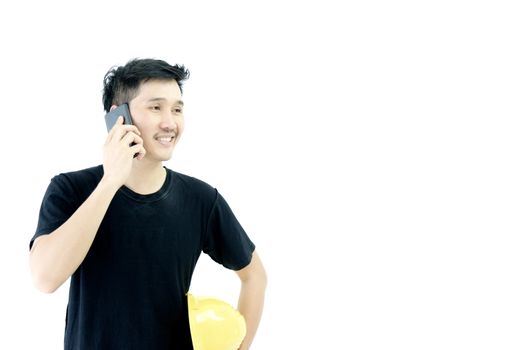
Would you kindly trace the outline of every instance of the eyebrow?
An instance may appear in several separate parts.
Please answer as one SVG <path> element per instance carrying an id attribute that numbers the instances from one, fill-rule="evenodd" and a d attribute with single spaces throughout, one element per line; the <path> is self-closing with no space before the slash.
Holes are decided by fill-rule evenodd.
<path id="1" fill-rule="evenodd" d="M 167 99 L 162 97 L 156 97 L 158 98 L 153 98 L 148 100 L 147 102 L 149 103 L 150 102 L 167 101 Z M 175 104 L 182 106 L 184 106 L 184 102 L 181 100 L 177 100 L 176 99 Z"/>

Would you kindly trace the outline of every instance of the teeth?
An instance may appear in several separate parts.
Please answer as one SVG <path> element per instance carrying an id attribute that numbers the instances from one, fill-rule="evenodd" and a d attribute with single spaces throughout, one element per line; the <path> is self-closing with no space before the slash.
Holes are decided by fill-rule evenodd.
<path id="1" fill-rule="evenodd" d="M 170 142 L 172 139 L 172 137 L 161 137 L 156 140 L 158 140 L 162 142 Z"/>

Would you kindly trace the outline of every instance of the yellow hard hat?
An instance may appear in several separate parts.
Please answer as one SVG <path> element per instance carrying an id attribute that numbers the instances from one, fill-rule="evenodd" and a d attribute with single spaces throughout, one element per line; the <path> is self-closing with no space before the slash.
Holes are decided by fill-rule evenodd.
<path id="1" fill-rule="evenodd" d="M 246 332 L 246 326 L 244 317 L 237 310 L 227 303 L 218 299 L 207 297 L 196 297 L 189 293 L 187 294 L 188 304 L 188 309 L 190 328 L 194 350 L 237 350 L 245 336 Z"/>

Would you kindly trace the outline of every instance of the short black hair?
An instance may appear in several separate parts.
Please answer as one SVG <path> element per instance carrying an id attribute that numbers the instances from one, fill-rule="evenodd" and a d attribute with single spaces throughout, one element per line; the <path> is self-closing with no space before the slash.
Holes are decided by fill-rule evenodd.
<path id="1" fill-rule="evenodd" d="M 167 80 L 176 80 L 182 92 L 182 83 L 189 78 L 189 70 L 183 65 L 171 65 L 162 60 L 154 59 L 139 59 L 135 58 L 126 63 L 124 66 L 114 66 L 105 74 L 103 82 L 103 104 L 105 112 L 109 112 L 112 105 L 119 105 L 130 101 L 137 95 L 140 84 L 152 79 Z"/>

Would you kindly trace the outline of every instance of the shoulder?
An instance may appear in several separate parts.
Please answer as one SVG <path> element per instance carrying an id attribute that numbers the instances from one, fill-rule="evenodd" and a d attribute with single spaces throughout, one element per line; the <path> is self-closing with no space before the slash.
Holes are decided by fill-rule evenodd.
<path id="1" fill-rule="evenodd" d="M 206 182 L 192 176 L 171 170 L 166 168 L 170 172 L 177 183 L 178 189 L 188 193 L 189 195 L 197 197 L 207 201 L 214 201 L 217 197 L 217 189 Z"/>
<path id="2" fill-rule="evenodd" d="M 54 176 L 57 177 L 63 177 L 75 180 L 79 180 L 87 178 L 100 179 L 103 175 L 103 167 L 102 165 L 99 165 L 95 166 L 79 170 L 72 171 L 60 173 L 61 174 Z"/>
<path id="3" fill-rule="evenodd" d="M 89 193 L 97 186 L 101 179 L 103 175 L 103 166 L 101 165 L 88 168 L 74 171 L 60 173 L 52 178 L 51 183 L 65 190 L 72 191 L 78 193 L 82 193 L 87 191 Z"/>

